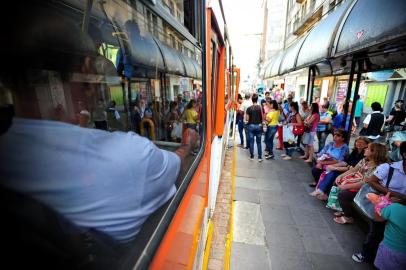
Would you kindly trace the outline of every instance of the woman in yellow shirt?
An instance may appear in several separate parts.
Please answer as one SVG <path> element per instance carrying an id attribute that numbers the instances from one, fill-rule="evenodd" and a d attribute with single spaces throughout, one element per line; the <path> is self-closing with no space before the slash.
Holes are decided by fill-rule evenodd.
<path id="1" fill-rule="evenodd" d="M 275 101 L 277 100 L 273 100 L 266 104 L 270 107 L 270 111 L 266 114 L 265 118 L 267 125 L 267 129 L 265 135 L 265 142 L 268 150 L 269 150 L 268 154 L 265 155 L 265 159 L 270 159 L 274 158 L 273 149 L 273 142 L 278 126 L 278 122 L 280 111 L 279 113 L 278 103 Z"/>
<path id="2" fill-rule="evenodd" d="M 194 99 L 193 99 L 191 100 L 190 100 L 184 112 L 183 111 L 182 120 L 186 122 L 185 123 L 186 128 L 190 128 L 195 130 L 197 129 L 197 125 L 199 118 L 197 111 L 195 109 L 195 103 L 196 103 Z"/>

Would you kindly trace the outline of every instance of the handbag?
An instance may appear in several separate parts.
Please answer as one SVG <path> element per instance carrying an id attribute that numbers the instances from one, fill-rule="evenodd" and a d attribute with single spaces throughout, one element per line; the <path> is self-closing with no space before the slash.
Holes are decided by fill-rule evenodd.
<path id="1" fill-rule="evenodd" d="M 333 186 L 331 189 L 326 206 L 328 208 L 332 209 L 336 211 L 342 211 L 342 209 L 340 205 L 339 204 L 338 197 L 339 189 L 337 186 Z"/>
<path id="2" fill-rule="evenodd" d="M 302 124 L 301 126 L 295 125 L 293 129 L 293 133 L 295 136 L 302 135 L 304 132 L 304 127 Z"/>
<path id="3" fill-rule="evenodd" d="M 376 191 L 371 187 L 367 184 L 364 184 L 358 192 L 354 198 L 354 202 L 356 206 L 360 211 L 361 213 L 371 219 L 374 219 L 375 211 L 375 207 L 373 203 L 368 200 L 366 195 L 369 193 L 373 193 L 378 194 L 378 192 Z M 391 167 L 389 169 L 387 182 L 386 183 L 386 188 L 388 188 L 395 168 Z"/>

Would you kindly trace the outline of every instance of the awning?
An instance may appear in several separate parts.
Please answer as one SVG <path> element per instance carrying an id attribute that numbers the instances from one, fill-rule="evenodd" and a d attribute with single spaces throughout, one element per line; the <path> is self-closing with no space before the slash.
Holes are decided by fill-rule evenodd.
<path id="1" fill-rule="evenodd" d="M 180 57 L 184 64 L 186 73 L 186 77 L 195 78 L 197 78 L 197 73 L 194 63 L 193 65 L 193 60 L 187 56 L 183 55 L 184 54 L 179 54 Z"/>
<path id="2" fill-rule="evenodd" d="M 201 80 L 202 78 L 202 65 L 200 64 L 196 61 L 192 60 L 192 62 L 194 65 L 197 73 L 196 74 L 196 79 L 197 79 Z"/>
<path id="3" fill-rule="evenodd" d="M 284 51 L 280 52 L 275 56 L 275 57 L 270 70 L 269 77 L 272 77 L 277 76 L 281 73 L 279 73 L 280 65 L 282 61 L 284 55 Z"/>
<path id="4" fill-rule="evenodd" d="M 155 39 L 156 44 L 158 44 L 158 46 L 162 54 L 164 61 L 165 66 L 165 70 L 167 73 L 179 75 L 184 76 L 186 76 L 185 68 L 179 52 L 163 43 L 157 39 Z"/>
<path id="5" fill-rule="evenodd" d="M 370 70 L 377 70 L 387 68 L 406 67 L 406 17 L 403 12 L 406 8 L 406 1 L 390 0 L 386 1 L 376 0 L 347 0 L 324 18 L 312 29 L 306 37 L 299 40 L 286 50 L 278 54 L 286 54 L 281 64 L 279 56 L 271 58 L 272 67 L 269 73 L 265 71 L 265 77 L 271 77 L 284 74 L 295 70 L 310 66 L 315 66 L 321 76 L 325 75 L 349 73 L 349 66 L 347 62 L 357 58 L 355 54 L 359 54 L 359 59 L 369 58 L 364 62 L 367 66 L 363 69 Z M 301 46 L 297 54 L 297 62 L 293 65 L 296 49 Z M 279 72 L 275 71 L 280 64 Z"/>
<path id="6" fill-rule="evenodd" d="M 131 63 L 135 66 L 141 66 L 145 68 L 164 70 L 164 64 L 161 53 L 157 45 L 152 37 L 149 33 L 144 31 L 141 36 L 139 26 L 135 22 L 131 21 L 127 21 L 124 26 L 127 32 L 129 45 L 130 45 Z"/>
<path id="7" fill-rule="evenodd" d="M 284 54 L 284 56 L 279 69 L 279 73 L 282 74 L 295 70 L 296 66 L 296 64 L 299 52 L 301 50 L 302 46 L 306 39 L 307 35 L 304 35 L 292 45 L 288 48 L 286 50 Z"/>
<path id="8" fill-rule="evenodd" d="M 335 57 L 350 54 L 362 50 L 367 50 L 372 47 L 377 47 L 375 45 L 392 43 L 392 47 L 397 47 L 394 43 L 400 38 L 406 38 L 406 17 L 405 13 L 406 7 L 406 1 L 402 0 L 358 0 L 347 17 L 343 22 L 343 26 L 339 36 L 336 42 L 336 50 L 333 56 Z M 386 48 L 380 47 L 381 50 Z"/>
<path id="9" fill-rule="evenodd" d="M 345 15 L 347 10 L 354 2 L 352 1 L 346 1 L 323 19 L 310 31 L 301 48 L 298 56 L 297 61 L 295 68 L 297 69 L 317 63 L 326 59 L 330 58 L 331 54 L 331 49 L 337 33 L 339 27 L 339 23 Z M 302 42 L 299 39 L 296 43 Z"/>

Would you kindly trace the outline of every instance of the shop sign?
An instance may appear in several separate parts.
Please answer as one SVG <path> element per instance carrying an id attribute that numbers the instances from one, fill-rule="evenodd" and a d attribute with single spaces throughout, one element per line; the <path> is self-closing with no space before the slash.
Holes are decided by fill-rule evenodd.
<path id="1" fill-rule="evenodd" d="M 187 91 L 188 91 L 189 85 L 189 79 L 185 78 L 181 78 L 179 79 L 179 83 L 180 91 L 184 92 Z"/>
<path id="2" fill-rule="evenodd" d="M 345 101 L 346 97 L 347 89 L 348 85 L 348 81 L 339 81 L 338 84 L 338 86 L 336 94 L 336 103 L 340 103 Z"/>

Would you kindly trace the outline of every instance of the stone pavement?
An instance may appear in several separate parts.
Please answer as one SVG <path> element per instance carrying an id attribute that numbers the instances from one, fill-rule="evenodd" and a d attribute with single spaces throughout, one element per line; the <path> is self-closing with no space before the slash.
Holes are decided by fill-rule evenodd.
<path id="1" fill-rule="evenodd" d="M 281 151 L 275 150 L 276 160 L 265 160 L 260 164 L 256 158 L 253 162 L 248 159 L 249 155 L 248 150 L 237 148 L 234 202 L 233 239 L 231 247 L 231 270 L 261 269 L 286 270 L 326 269 L 331 270 L 348 269 L 373 269 L 369 264 L 359 264 L 352 261 L 351 255 L 361 247 L 365 234 L 358 225 L 338 225 L 333 220 L 333 211 L 326 208 L 324 203 L 308 195 L 313 189 L 307 186 L 312 179 L 309 166 L 297 158 L 298 153 L 292 161 L 283 161 L 280 157 Z"/>

